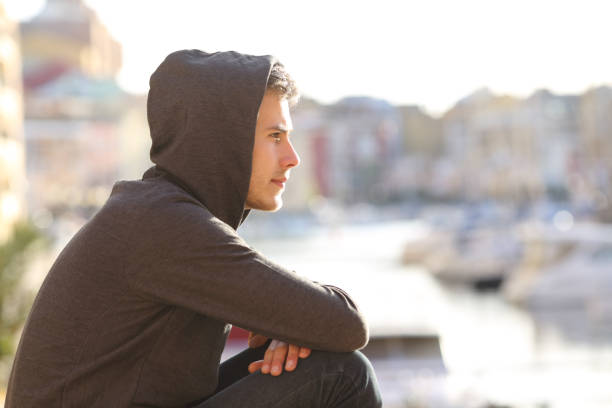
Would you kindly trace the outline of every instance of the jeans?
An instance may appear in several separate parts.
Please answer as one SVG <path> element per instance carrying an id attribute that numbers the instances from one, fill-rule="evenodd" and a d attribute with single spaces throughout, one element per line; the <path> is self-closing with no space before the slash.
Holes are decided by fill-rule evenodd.
<path id="1" fill-rule="evenodd" d="M 312 407 L 339 408 L 358 407 L 371 408 L 383 406 L 377 380 L 371 364 L 361 352 L 338 353 L 313 350 L 310 356 L 304 359 L 299 359 L 297 367 L 291 372 L 284 371 L 280 376 L 274 377 L 269 374 L 265 375 L 258 372 L 249 375 L 247 367 L 251 362 L 262 359 L 269 343 L 264 346 L 253 349 L 248 349 L 221 364 L 219 375 L 219 385 L 214 394 L 199 404 L 196 408 L 233 407 L 301 408 Z"/>

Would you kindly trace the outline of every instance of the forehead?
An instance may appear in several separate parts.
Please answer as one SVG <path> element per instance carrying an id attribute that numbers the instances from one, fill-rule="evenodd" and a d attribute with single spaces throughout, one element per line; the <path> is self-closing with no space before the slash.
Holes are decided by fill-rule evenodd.
<path id="1" fill-rule="evenodd" d="M 276 125 L 284 125 L 284 127 L 291 128 L 291 120 L 288 99 L 282 98 L 275 93 L 269 91 L 265 93 L 259 109 L 257 123 L 258 127 L 263 126 L 268 127 Z"/>

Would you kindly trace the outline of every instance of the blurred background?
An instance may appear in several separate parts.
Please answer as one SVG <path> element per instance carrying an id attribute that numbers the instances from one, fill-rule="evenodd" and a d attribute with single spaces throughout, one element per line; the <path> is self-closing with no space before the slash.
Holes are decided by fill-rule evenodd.
<path id="1" fill-rule="evenodd" d="M 605 1 L 444 1 L 310 2 L 297 5 L 279 1 L 218 4 L 200 1 L 0 0 L 0 407 L 22 324 L 45 274 L 63 246 L 105 201 L 115 180 L 139 178 L 150 165 L 146 99 L 148 77 L 170 51 L 187 48 L 277 55 L 298 82 L 304 95 L 294 112 L 294 143 L 302 160 L 286 190 L 284 209 L 275 214 L 253 213 L 240 231 L 252 245 L 277 262 L 315 280 L 341 286 L 354 296 L 370 322 L 371 340 L 364 352 L 371 358 L 379 378 L 386 407 L 612 407 L 612 55 L 607 51 L 612 33 L 612 7 Z M 236 330 L 227 346 L 228 354 L 244 346 L 244 337 Z"/>

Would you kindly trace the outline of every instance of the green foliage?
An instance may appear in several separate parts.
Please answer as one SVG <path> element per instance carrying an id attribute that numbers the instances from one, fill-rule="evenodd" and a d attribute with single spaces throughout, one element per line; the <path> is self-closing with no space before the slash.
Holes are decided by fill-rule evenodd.
<path id="1" fill-rule="evenodd" d="M 29 255 L 35 243 L 41 241 L 42 236 L 38 229 L 29 222 L 23 222 L 16 224 L 9 239 L 0 245 L 0 359 L 8 355 L 12 355 L 14 351 L 13 346 L 13 340 L 16 333 L 24 322 L 31 304 L 31 297 L 19 291 L 19 284 L 27 266 Z"/>

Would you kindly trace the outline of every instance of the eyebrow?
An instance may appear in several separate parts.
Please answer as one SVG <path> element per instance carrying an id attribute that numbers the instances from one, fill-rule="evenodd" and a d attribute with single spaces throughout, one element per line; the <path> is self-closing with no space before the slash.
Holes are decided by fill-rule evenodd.
<path id="1" fill-rule="evenodd" d="M 288 133 L 292 131 L 294 129 L 289 129 L 286 127 L 282 125 L 274 125 L 274 126 L 267 128 L 266 131 L 275 130 L 285 133 Z"/>

